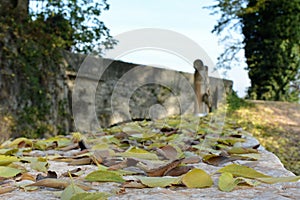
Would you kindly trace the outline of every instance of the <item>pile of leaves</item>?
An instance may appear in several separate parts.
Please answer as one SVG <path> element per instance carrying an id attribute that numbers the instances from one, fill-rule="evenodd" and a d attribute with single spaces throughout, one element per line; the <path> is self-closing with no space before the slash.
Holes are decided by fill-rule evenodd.
<path id="1" fill-rule="evenodd" d="M 254 161 L 260 158 L 259 144 L 245 146 L 249 137 L 245 131 L 228 126 L 221 131 L 217 124 L 212 122 L 211 115 L 200 119 L 194 116 L 172 117 L 163 120 L 134 122 L 118 125 L 95 134 L 88 134 L 74 133 L 69 136 L 60 136 L 39 140 L 23 138 L 19 138 L 2 143 L 0 147 L 0 194 L 11 192 L 17 189 L 27 191 L 38 190 L 42 187 L 48 187 L 62 190 L 60 198 L 64 200 L 87 199 L 105 199 L 112 195 L 125 193 L 127 188 L 167 187 L 172 188 L 180 187 L 195 188 L 204 188 L 214 186 L 213 176 L 218 175 L 217 187 L 222 191 L 230 192 L 240 185 L 245 185 L 251 187 L 264 183 L 270 184 L 280 182 L 287 182 L 300 180 L 300 176 L 284 177 L 273 177 L 259 172 L 249 167 L 235 163 L 234 161 L 241 160 Z M 96 182 L 114 182 L 119 184 L 120 190 L 109 193 L 99 192 L 93 187 Z M 66 163 L 73 166 L 79 165 L 75 170 L 71 170 L 61 174 L 49 170 L 49 166 L 53 161 Z M 215 172 L 210 173 L 198 167 L 199 162 L 220 167 Z M 81 169 L 82 165 L 96 165 L 97 169 L 87 174 Z"/>

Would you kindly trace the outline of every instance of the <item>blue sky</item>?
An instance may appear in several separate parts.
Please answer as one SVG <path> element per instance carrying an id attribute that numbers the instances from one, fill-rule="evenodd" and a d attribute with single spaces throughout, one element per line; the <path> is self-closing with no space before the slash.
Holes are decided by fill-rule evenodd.
<path id="1" fill-rule="evenodd" d="M 218 43 L 218 37 L 214 34 L 210 33 L 217 21 L 219 16 L 215 15 L 210 15 L 211 11 L 202 7 L 213 5 L 215 0 L 129 0 L 107 0 L 110 5 L 110 10 L 103 12 L 101 18 L 110 30 L 112 35 L 115 36 L 128 31 L 144 28 L 155 28 L 172 30 L 186 36 L 194 41 L 203 48 L 213 62 L 216 63 L 218 57 L 223 51 L 223 45 Z M 177 70 L 181 71 L 192 72 L 194 71 L 193 67 L 185 62 L 181 59 L 173 55 L 164 52 L 152 50 L 140 50 L 119 58 L 120 60 L 142 64 L 153 65 Z M 234 90 L 238 92 L 239 96 L 244 96 L 246 88 L 249 87 L 250 83 L 246 71 L 242 69 L 245 67 L 245 63 L 241 63 L 241 67 L 233 69 L 227 72 L 227 78 L 234 81 Z"/>

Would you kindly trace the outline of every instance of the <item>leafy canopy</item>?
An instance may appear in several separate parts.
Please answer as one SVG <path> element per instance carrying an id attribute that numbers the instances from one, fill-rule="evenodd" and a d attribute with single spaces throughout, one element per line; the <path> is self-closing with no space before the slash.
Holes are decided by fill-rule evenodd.
<path id="1" fill-rule="evenodd" d="M 290 101 L 298 101 L 300 92 L 297 88 L 297 78 L 299 77 L 300 61 L 300 0 L 291 1 L 273 0 L 216 0 L 217 4 L 210 7 L 222 15 L 213 31 L 220 35 L 225 32 L 233 30 L 242 34 L 243 37 L 237 37 L 230 35 L 225 35 L 222 42 L 228 41 L 226 50 L 219 58 L 219 66 L 231 67 L 233 61 L 240 50 L 244 49 L 249 77 L 251 81 L 251 86 L 248 91 L 248 97 L 252 99 Z M 296 84 L 296 89 L 290 86 Z"/>

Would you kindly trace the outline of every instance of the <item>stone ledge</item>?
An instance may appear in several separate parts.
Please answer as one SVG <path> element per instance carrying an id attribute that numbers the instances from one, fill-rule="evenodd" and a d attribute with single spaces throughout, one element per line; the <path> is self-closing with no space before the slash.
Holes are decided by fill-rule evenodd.
<path id="1" fill-rule="evenodd" d="M 190 199 L 194 200 L 199 199 L 255 199 L 259 200 L 272 199 L 280 199 L 284 200 L 289 199 L 300 199 L 300 182 L 269 184 L 262 184 L 255 187 L 240 186 L 231 192 L 222 192 L 217 187 L 217 180 L 220 174 L 216 174 L 212 176 L 214 184 L 211 188 L 195 189 L 189 189 L 181 187 L 171 188 L 155 188 L 133 189 L 126 189 L 125 193 L 110 197 L 111 200 L 130 199 L 138 200 L 139 199 L 163 200 L 172 199 Z M 261 159 L 258 161 L 235 161 L 235 163 L 242 164 L 253 168 L 265 174 L 277 177 L 284 176 L 293 176 L 294 174 L 284 168 L 278 157 L 271 153 L 260 147 Z M 61 190 L 56 190 L 44 188 L 41 188 L 37 191 L 27 192 L 20 190 L 16 190 L 10 193 L 3 194 L 0 199 L 11 200 L 25 200 L 23 199 L 38 200 L 42 199 L 53 200 L 60 199 L 60 194 Z M 67 163 L 50 161 L 50 170 L 56 171 L 58 175 L 59 175 L 68 170 L 78 168 L 78 166 L 68 166 Z M 120 188 L 118 183 L 96 183 L 92 186 L 98 191 L 105 192 L 118 191 Z M 205 164 L 205 163 L 194 164 L 194 166 L 202 169 L 211 174 L 221 168 Z M 97 169 L 97 167 L 93 165 L 80 166 L 83 170 L 85 175 Z M 253 137 L 251 141 L 256 141 Z"/>

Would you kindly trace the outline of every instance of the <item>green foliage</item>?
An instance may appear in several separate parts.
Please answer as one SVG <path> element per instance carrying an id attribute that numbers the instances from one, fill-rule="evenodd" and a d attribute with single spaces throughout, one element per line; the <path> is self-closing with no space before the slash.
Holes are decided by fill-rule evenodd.
<path id="1" fill-rule="evenodd" d="M 241 108 L 245 107 L 249 107 L 253 106 L 253 104 L 249 102 L 248 102 L 244 99 L 238 97 L 237 93 L 234 90 L 232 93 L 226 96 L 227 100 L 227 106 L 228 104 L 227 108 L 229 112 L 232 112 Z"/>
<path id="2" fill-rule="evenodd" d="M 101 1 L 81 0 L 55 1 L 50 0 L 36 2 L 36 8 L 29 11 L 25 9 L 19 9 L 20 5 L 27 8 L 29 1 L 21 1 L 17 3 L 6 1 L 0 3 L 0 8 L 6 8 L 0 12 L 0 42 L 1 72 L 0 76 L 2 93 L 0 96 L 0 103 L 6 106 L 7 112 L 12 113 L 14 119 L 13 136 L 42 137 L 46 134 L 64 133 L 66 131 L 64 123 L 61 123 L 64 119 L 70 117 L 65 109 L 67 106 L 67 100 L 59 99 L 57 81 L 64 76 L 65 70 L 62 65 L 62 50 L 70 50 L 75 52 L 92 53 L 102 54 L 102 48 L 111 48 L 115 42 L 109 34 L 109 29 L 99 19 L 102 10 L 108 10 L 108 5 L 105 0 Z"/>
<path id="3" fill-rule="evenodd" d="M 31 15 L 39 21 L 44 22 L 48 26 L 47 28 L 50 33 L 58 38 L 57 44 L 62 46 L 67 45 L 72 51 L 82 53 L 92 53 L 101 54 L 103 49 L 111 49 L 116 42 L 110 35 L 109 30 L 99 18 L 103 10 L 108 10 L 109 6 L 106 0 L 97 1 L 89 0 L 75 0 L 57 1 L 49 0 L 47 1 L 43 1 L 32 3 Z"/>
<path id="4" fill-rule="evenodd" d="M 229 29 L 237 31 L 243 34 L 243 40 L 238 40 L 230 44 L 224 54 L 219 58 L 220 63 L 227 64 L 231 62 L 239 50 L 244 49 L 249 72 L 249 77 L 251 81 L 251 86 L 248 92 L 248 97 L 252 99 L 284 101 L 299 101 L 300 90 L 291 89 L 291 82 L 295 82 L 300 68 L 300 0 L 293 1 L 271 0 L 273 1 L 259 0 L 245 0 L 241 1 L 231 0 L 217 0 L 218 4 L 211 8 L 220 10 L 221 16 L 213 31 L 219 34 Z M 233 38 L 227 36 L 224 40 Z"/>

